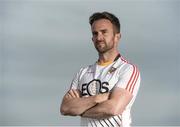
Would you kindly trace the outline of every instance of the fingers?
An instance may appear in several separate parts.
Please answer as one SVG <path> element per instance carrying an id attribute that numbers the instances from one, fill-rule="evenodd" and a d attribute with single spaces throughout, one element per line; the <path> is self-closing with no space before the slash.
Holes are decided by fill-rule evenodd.
<path id="1" fill-rule="evenodd" d="M 64 98 L 69 99 L 73 98 L 69 93 L 68 91 L 67 93 L 66 93 Z"/>
<path id="2" fill-rule="evenodd" d="M 73 91 L 74 90 L 71 90 L 68 92 L 74 99 L 76 96 Z"/>
<path id="3" fill-rule="evenodd" d="M 78 91 L 72 90 L 72 93 L 75 95 L 73 96 L 79 98 L 79 94 L 76 92 Z"/>
<path id="4" fill-rule="evenodd" d="M 70 90 L 66 93 L 64 98 L 66 99 L 79 98 L 80 98 L 80 91 L 78 90 L 74 90 L 72 89 Z"/>
<path id="5" fill-rule="evenodd" d="M 78 90 L 73 90 L 73 91 L 77 98 L 81 97 L 80 96 L 80 91 Z"/>
<path id="6" fill-rule="evenodd" d="M 80 96 L 80 95 L 79 91 L 71 89 L 68 93 L 69 93 L 69 95 L 73 98 L 79 98 Z"/>

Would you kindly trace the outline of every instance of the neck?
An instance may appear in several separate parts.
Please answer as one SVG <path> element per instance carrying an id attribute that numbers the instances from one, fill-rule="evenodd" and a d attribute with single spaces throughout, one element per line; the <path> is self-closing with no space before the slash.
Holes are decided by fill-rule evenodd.
<path id="1" fill-rule="evenodd" d="M 100 63 L 113 62 L 116 57 L 119 53 L 120 52 L 116 50 L 112 52 L 100 53 L 99 54 L 99 58 L 98 62 Z"/>

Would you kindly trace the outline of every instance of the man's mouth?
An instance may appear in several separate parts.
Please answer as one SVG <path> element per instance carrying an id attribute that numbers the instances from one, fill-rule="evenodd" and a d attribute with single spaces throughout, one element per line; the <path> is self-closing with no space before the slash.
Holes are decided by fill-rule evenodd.
<path id="1" fill-rule="evenodd" d="M 103 41 L 102 42 L 98 42 L 95 44 L 100 45 L 105 44 Z"/>

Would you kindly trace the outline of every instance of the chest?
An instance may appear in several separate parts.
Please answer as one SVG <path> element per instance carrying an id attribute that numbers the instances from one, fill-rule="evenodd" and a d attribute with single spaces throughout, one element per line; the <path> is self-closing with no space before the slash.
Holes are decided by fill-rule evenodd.
<path id="1" fill-rule="evenodd" d="M 107 68 L 100 68 L 89 71 L 88 71 L 81 76 L 79 83 L 79 88 L 81 92 L 82 96 L 92 96 L 101 93 L 105 93 L 111 91 L 114 87 L 118 81 L 119 77 L 117 69 L 112 70 L 114 69 L 111 67 Z"/>

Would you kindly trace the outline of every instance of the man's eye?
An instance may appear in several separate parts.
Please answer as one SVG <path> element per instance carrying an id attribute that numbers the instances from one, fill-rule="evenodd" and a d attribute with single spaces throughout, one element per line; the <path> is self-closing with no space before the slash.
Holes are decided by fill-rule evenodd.
<path id="1" fill-rule="evenodd" d="M 108 33 L 107 32 L 106 30 L 101 32 L 104 34 Z"/>
<path id="2" fill-rule="evenodd" d="M 97 32 L 93 32 L 93 34 L 92 32 L 93 36 L 97 36 Z"/>

